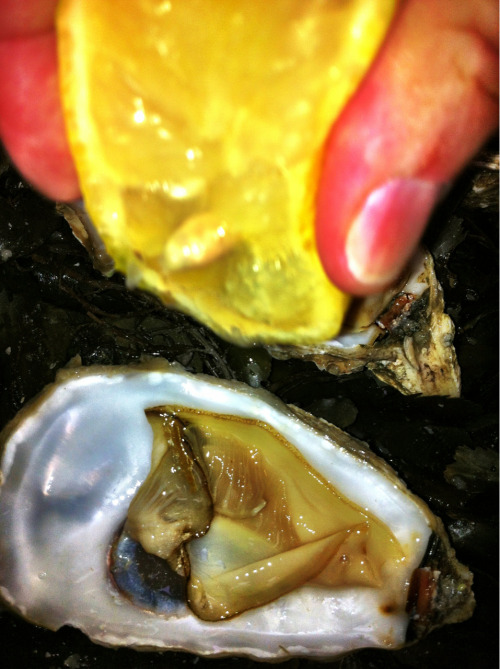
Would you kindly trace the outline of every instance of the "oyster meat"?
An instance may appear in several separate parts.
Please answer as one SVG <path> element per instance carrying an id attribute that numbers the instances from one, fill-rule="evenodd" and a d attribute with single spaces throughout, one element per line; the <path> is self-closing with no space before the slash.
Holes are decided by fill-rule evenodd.
<path id="1" fill-rule="evenodd" d="M 138 366 L 73 368 L 60 372 L 56 381 L 18 415 L 2 434 L 0 505 L 0 592 L 5 602 L 30 621 L 54 629 L 67 624 L 81 629 L 95 642 L 147 649 L 180 649 L 204 655 L 238 654 L 265 660 L 294 656 L 331 657 L 362 647 L 397 648 L 440 624 L 466 619 L 474 608 L 470 572 L 456 560 L 440 522 L 422 501 L 412 495 L 387 464 L 371 453 L 367 445 L 267 393 L 241 384 L 190 374 L 159 359 Z"/>

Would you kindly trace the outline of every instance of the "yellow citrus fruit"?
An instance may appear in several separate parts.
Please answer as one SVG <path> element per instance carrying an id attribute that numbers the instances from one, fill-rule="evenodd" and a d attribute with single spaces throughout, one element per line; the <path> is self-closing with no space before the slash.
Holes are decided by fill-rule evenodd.
<path id="1" fill-rule="evenodd" d="M 87 209 L 115 264 L 132 282 L 159 295 L 165 302 L 193 315 L 222 336 L 241 343 L 259 342 L 304 343 L 323 340 L 337 333 L 350 300 L 330 283 L 320 264 L 314 240 L 314 203 L 323 146 L 329 128 L 366 71 L 385 34 L 394 9 L 395 0 L 140 0 L 124 3 L 117 0 L 61 0 L 57 19 L 61 86 L 67 129 Z"/>

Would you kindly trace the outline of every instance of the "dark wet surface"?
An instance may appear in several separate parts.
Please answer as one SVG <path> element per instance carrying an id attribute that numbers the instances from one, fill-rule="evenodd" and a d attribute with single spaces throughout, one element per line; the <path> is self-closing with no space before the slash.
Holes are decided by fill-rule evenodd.
<path id="1" fill-rule="evenodd" d="M 404 397 L 363 372 L 339 379 L 317 370 L 313 364 L 296 361 L 273 361 L 263 349 L 240 349 L 223 342 L 185 316 L 165 309 L 152 296 L 127 291 L 120 276 L 105 280 L 95 269 L 53 206 L 22 183 L 14 171 L 5 167 L 0 177 L 0 422 L 2 426 L 75 355 L 80 355 L 84 364 L 118 364 L 138 359 L 144 353 L 182 362 L 189 370 L 261 384 L 284 399 L 333 422 L 365 441 L 394 467 L 415 493 L 422 497 L 443 520 L 460 560 L 474 571 L 477 608 L 470 621 L 438 630 L 416 645 L 399 651 L 364 650 L 325 665 L 333 669 L 472 668 L 498 667 L 498 216 L 494 205 L 498 186 L 491 187 L 491 172 L 486 170 L 484 178 L 492 195 L 477 196 L 477 180 L 483 170 L 473 166 L 436 213 L 428 240 L 438 249 L 437 270 L 443 286 L 447 309 L 457 324 L 456 348 L 462 371 L 463 391 L 461 399 Z M 77 630 L 63 629 L 56 633 L 37 628 L 4 611 L 0 616 L 0 667 L 50 669 L 98 667 L 129 669 L 188 666 L 257 669 L 258 664 L 245 659 L 205 660 L 182 653 L 140 653 L 126 649 L 109 649 L 96 646 Z M 304 660 L 289 660 L 286 667 L 306 669 L 320 663 Z"/>

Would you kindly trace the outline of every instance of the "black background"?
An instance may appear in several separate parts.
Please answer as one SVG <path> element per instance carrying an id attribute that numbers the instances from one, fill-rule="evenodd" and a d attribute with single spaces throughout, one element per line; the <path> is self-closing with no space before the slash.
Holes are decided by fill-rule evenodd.
<path id="1" fill-rule="evenodd" d="M 190 371 L 260 383 L 285 400 L 332 421 L 352 434 L 368 441 L 372 448 L 390 462 L 413 491 L 423 498 L 445 523 L 460 560 L 469 565 L 475 575 L 476 611 L 469 621 L 437 630 L 418 644 L 399 651 L 363 650 L 329 663 L 291 659 L 285 667 L 324 667 L 350 669 L 421 667 L 428 669 L 452 667 L 489 669 L 498 666 L 498 529 L 498 470 L 496 456 L 498 445 L 498 174 L 487 165 L 490 155 L 482 155 L 469 167 L 434 216 L 426 241 L 438 251 L 437 270 L 444 289 L 447 308 L 458 327 L 455 342 L 462 373 L 463 391 L 461 399 L 405 397 L 363 372 L 339 379 L 317 370 L 313 363 L 273 361 L 263 349 L 242 349 L 225 343 L 187 317 L 163 308 L 156 299 L 136 291 L 127 291 L 120 275 L 107 280 L 94 270 L 86 254 L 52 204 L 36 194 L 3 159 L 0 178 L 0 426 L 4 425 L 28 399 L 34 396 L 74 354 L 80 355 L 84 364 L 118 364 L 138 359 L 144 353 L 182 362 Z M 0 666 L 45 669 L 103 667 L 111 669 L 180 667 L 252 669 L 262 665 L 239 657 L 209 660 L 182 653 L 140 653 L 130 649 L 109 649 L 94 645 L 77 630 L 65 628 L 56 633 L 35 627 L 4 610 L 0 612 Z M 443 475 L 459 447 L 468 447 L 477 467 L 461 467 L 452 482 Z"/>

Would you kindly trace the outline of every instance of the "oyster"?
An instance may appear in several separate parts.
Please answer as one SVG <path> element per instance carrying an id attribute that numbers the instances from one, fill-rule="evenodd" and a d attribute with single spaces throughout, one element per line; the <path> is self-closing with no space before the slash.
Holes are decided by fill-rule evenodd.
<path id="1" fill-rule="evenodd" d="M 312 361 L 321 369 L 337 375 L 351 373 L 366 368 L 382 381 L 394 387 L 404 394 L 438 395 L 456 397 L 460 396 L 460 372 L 453 343 L 455 329 L 452 319 L 445 313 L 442 289 L 437 279 L 431 254 L 423 250 L 415 256 L 406 276 L 399 284 L 385 293 L 358 301 L 339 337 L 322 344 L 310 346 L 271 346 L 267 349 L 278 359 L 299 358 Z"/>
<path id="2" fill-rule="evenodd" d="M 263 660 L 299 656 L 331 657 L 364 646 L 394 648 L 440 624 L 468 618 L 474 607 L 470 572 L 457 562 L 439 520 L 397 478 L 394 472 L 364 445 L 333 426 L 254 388 L 186 373 L 183 369 L 158 360 L 141 366 L 68 369 L 13 420 L 3 433 L 0 499 L 0 591 L 5 601 L 27 619 L 55 630 L 65 624 L 78 627 L 97 643 L 152 649 L 181 649 L 205 655 L 240 654 Z"/>

